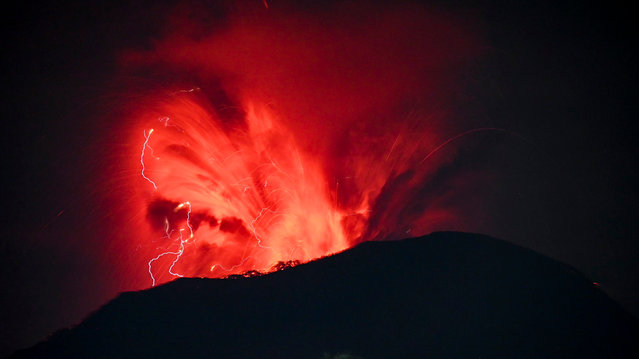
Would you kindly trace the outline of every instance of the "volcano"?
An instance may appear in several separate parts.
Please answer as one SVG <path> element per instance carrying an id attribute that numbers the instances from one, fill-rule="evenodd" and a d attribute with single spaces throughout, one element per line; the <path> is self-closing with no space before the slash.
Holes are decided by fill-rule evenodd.
<path id="1" fill-rule="evenodd" d="M 619 307 L 598 287 L 572 268 L 524 248 L 483 235 L 452 232 L 439 232 L 427 236 L 398 241 L 366 242 L 344 252 L 270 274 L 254 276 L 235 276 L 224 279 L 184 278 L 148 290 L 123 293 L 71 329 L 64 329 L 34 347 L 17 352 L 12 358 L 284 358 L 396 358 L 400 357 L 439 358 L 567 358 L 638 357 L 639 321 Z"/>

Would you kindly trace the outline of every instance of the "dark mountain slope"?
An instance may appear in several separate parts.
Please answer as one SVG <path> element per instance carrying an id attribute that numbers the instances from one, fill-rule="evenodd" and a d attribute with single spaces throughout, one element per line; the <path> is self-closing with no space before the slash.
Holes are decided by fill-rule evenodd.
<path id="1" fill-rule="evenodd" d="M 325 354 L 350 353 L 361 358 L 549 358 L 605 358 L 638 357 L 639 326 L 637 320 L 625 312 L 594 285 L 572 268 L 520 247 L 482 235 L 447 232 L 394 242 L 368 242 L 340 254 L 261 277 L 219 280 L 207 279 L 180 279 L 163 286 L 139 292 L 123 293 L 73 329 L 58 332 L 45 342 L 15 354 L 15 358 L 299 358 L 321 358 Z"/>

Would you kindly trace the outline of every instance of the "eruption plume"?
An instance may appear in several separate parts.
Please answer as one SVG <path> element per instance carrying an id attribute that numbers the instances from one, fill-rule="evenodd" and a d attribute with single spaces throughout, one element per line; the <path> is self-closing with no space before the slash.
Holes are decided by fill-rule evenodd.
<path id="1" fill-rule="evenodd" d="M 114 240 L 130 254 L 122 258 L 130 274 L 137 268 L 149 268 L 145 278 L 135 277 L 135 287 L 155 285 L 179 276 L 220 277 L 281 267 L 283 263 L 298 263 L 339 252 L 363 241 L 424 234 L 439 229 L 472 227 L 472 219 L 460 224 L 464 208 L 451 205 L 464 190 L 468 177 L 483 175 L 459 168 L 452 143 L 465 136 L 490 130 L 459 119 L 454 110 L 455 74 L 479 54 L 479 42 L 459 21 L 443 13 L 411 5 L 361 7 L 351 3 L 333 5 L 311 16 L 302 7 L 282 7 L 264 2 L 264 6 L 234 6 L 209 21 L 196 21 L 182 10 L 166 17 L 170 30 L 145 49 L 129 49 L 120 55 L 122 75 L 129 97 L 121 108 L 125 120 L 114 132 L 124 142 L 111 157 L 118 187 L 125 190 L 108 194 L 110 200 L 118 203 Z"/>

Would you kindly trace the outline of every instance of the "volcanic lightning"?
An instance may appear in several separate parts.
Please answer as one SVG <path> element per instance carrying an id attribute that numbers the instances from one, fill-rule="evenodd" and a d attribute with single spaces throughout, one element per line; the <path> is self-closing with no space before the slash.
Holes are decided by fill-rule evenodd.
<path id="1" fill-rule="evenodd" d="M 186 217 L 186 225 L 189 231 L 189 237 L 185 239 L 183 233 L 184 229 L 183 228 L 179 230 L 179 250 L 172 252 L 170 251 L 164 252 L 155 257 L 148 262 L 148 271 L 152 281 L 152 286 L 155 286 L 156 281 L 152 271 L 152 263 L 167 255 L 175 255 L 175 258 L 168 270 L 168 273 L 177 277 L 184 277 L 181 274 L 173 272 L 174 267 L 184 252 L 184 244 L 194 238 L 193 229 L 190 223 L 191 205 L 188 201 L 180 204 L 175 208 L 176 211 L 188 205 L 188 209 Z M 165 228 L 167 238 L 170 240 L 172 232 L 169 232 L 170 225 L 169 220 L 165 218 L 166 227 Z"/>
<path id="2" fill-rule="evenodd" d="M 303 13 L 292 15 L 263 1 L 266 11 L 243 13 L 242 7 L 233 7 L 224 26 L 212 27 L 178 19 L 171 31 L 144 49 L 125 51 L 121 57 L 124 82 L 133 81 L 131 88 L 136 93 L 126 98 L 122 107 L 124 120 L 116 130 L 117 143 L 123 143 L 105 174 L 128 193 L 110 192 L 107 199 L 116 207 L 113 236 L 123 241 L 114 247 L 134 250 L 122 274 L 136 287 L 152 286 L 180 277 L 222 277 L 250 272 L 267 272 L 286 263 L 302 263 L 345 250 L 363 241 L 424 234 L 454 225 L 461 230 L 459 216 L 450 205 L 463 187 L 468 174 L 448 170 L 438 173 L 438 168 L 453 162 L 455 151 L 439 151 L 467 134 L 496 130 L 469 125 L 447 122 L 449 98 L 439 90 L 449 88 L 447 71 L 477 54 L 480 48 L 458 23 L 413 5 L 391 11 L 385 7 L 366 6 L 367 16 L 351 16 L 355 7 L 326 12 L 325 18 L 307 19 Z M 152 75 L 149 81 L 140 86 L 133 79 Z M 475 213 L 472 220 L 482 221 Z"/>
<path id="3" fill-rule="evenodd" d="M 160 130 L 145 130 L 143 147 L 140 156 L 142 178 L 153 185 L 152 199 L 147 215 L 150 221 L 163 229 L 165 237 L 173 247 L 173 233 L 184 220 L 186 228 L 179 228 L 178 249 L 167 250 L 153 257 L 147 264 L 153 286 L 163 265 L 155 265 L 168 256 L 174 257 L 170 263 L 165 263 L 166 272 L 172 276 L 200 276 L 215 272 L 219 277 L 229 273 L 253 270 L 266 271 L 278 262 L 311 259 L 348 248 L 347 235 L 356 236 L 360 233 L 344 233 L 340 225 L 343 215 L 328 198 L 324 197 L 319 173 L 308 177 L 300 163 L 300 156 L 291 137 L 277 128 L 271 113 L 262 108 L 250 107 L 248 133 L 228 132 L 221 129 L 213 114 L 206 113 L 198 100 L 189 99 L 190 93 L 172 95 L 180 98 L 175 102 L 159 104 L 168 114 L 159 117 L 164 125 Z M 155 161 L 145 162 L 145 151 L 153 149 Z M 208 261 L 205 274 L 199 261 Z M 309 246 L 309 238 L 317 238 L 314 245 Z M 294 160 L 288 156 L 291 150 L 295 150 Z M 200 233 L 196 240 L 190 241 L 196 232 Z"/>
<path id="4" fill-rule="evenodd" d="M 157 190 L 157 185 L 150 179 L 145 175 L 145 166 L 144 161 L 145 151 L 148 146 L 149 139 L 154 130 L 155 129 L 150 129 L 147 134 L 145 130 L 144 135 L 145 140 L 142 148 L 142 152 L 140 158 L 140 162 L 142 166 L 141 175 L 143 178 L 152 184 L 155 190 Z"/>

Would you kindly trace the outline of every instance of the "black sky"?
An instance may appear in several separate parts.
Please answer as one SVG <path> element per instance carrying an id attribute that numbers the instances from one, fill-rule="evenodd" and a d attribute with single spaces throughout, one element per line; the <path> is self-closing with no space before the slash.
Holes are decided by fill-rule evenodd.
<path id="1" fill-rule="evenodd" d="M 513 155 L 497 151 L 492 156 L 510 166 L 504 181 L 486 189 L 494 195 L 492 212 L 503 217 L 503 228 L 496 235 L 576 267 L 635 315 L 639 315 L 639 243 L 637 239 L 637 145 L 636 56 L 630 9 L 613 2 L 497 1 L 460 0 L 437 3 L 452 13 L 465 13 L 480 20 L 489 52 L 465 78 L 471 89 L 463 102 L 469 104 L 469 113 L 488 117 L 493 125 L 519 133 L 534 145 Z M 99 207 L 92 179 L 101 163 L 88 155 L 100 145 L 100 133 L 109 126 L 96 114 L 110 106 L 116 54 L 123 49 L 147 47 L 163 30 L 159 16 L 175 5 L 175 1 L 105 2 L 78 1 L 43 5 L 29 2 L 3 12 L 3 71 L 2 104 L 3 202 L 0 256 L 2 262 L 0 355 L 32 343 L 56 329 L 74 323 L 115 295 L 108 280 L 110 263 L 119 260 L 89 251 L 103 238 L 96 234 L 105 209 Z M 518 210 L 505 214 L 499 211 L 500 203 L 522 203 Z M 310 1 L 296 5 L 312 12 L 319 3 Z M 214 1 L 200 6 L 215 7 Z"/>

